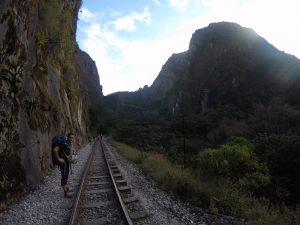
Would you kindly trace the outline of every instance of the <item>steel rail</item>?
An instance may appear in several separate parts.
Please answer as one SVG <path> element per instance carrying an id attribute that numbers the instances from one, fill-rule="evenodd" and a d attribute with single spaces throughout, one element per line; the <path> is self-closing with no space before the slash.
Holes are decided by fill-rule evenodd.
<path id="1" fill-rule="evenodd" d="M 96 147 L 96 142 L 94 142 L 92 148 L 93 148 L 90 154 L 84 170 L 84 172 L 81 178 L 81 183 L 79 188 L 77 192 L 76 199 L 73 208 L 71 216 L 69 221 L 69 225 L 74 225 L 77 213 L 78 206 L 82 190 L 83 190 L 84 182 L 86 178 L 88 171 L 89 168 L 92 160 L 91 160 L 94 154 Z"/>
<path id="2" fill-rule="evenodd" d="M 134 224 L 131 219 L 124 203 L 121 196 L 116 183 L 112 172 L 108 162 L 106 153 L 105 153 L 103 145 L 102 140 L 100 140 L 101 148 L 103 152 L 106 164 L 107 164 L 112 181 L 115 189 L 115 191 L 118 197 L 118 199 L 125 217 L 128 224 L 129 225 L 134 225 Z"/>

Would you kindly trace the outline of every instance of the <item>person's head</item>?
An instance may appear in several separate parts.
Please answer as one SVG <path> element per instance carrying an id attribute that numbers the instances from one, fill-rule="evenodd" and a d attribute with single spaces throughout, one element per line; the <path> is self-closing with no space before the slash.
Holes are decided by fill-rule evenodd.
<path id="1" fill-rule="evenodd" d="M 75 136 L 74 134 L 70 132 L 67 137 L 68 140 L 71 144 L 74 140 Z"/>

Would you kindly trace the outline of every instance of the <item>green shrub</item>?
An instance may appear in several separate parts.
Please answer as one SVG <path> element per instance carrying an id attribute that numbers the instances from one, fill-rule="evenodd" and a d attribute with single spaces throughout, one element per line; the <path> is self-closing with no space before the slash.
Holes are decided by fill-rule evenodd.
<path id="1" fill-rule="evenodd" d="M 261 161 L 264 161 L 268 165 L 272 179 L 272 183 L 268 187 L 268 194 L 272 200 L 278 202 L 300 203 L 300 191 L 299 193 L 300 180 L 299 174 L 300 168 L 300 135 L 296 134 L 259 134 L 254 140 L 256 151 Z"/>
<path id="2" fill-rule="evenodd" d="M 270 208 L 270 203 L 266 200 L 258 200 L 242 192 L 229 182 L 224 182 L 224 179 L 214 177 L 208 180 L 204 181 L 195 176 L 193 171 L 189 169 L 185 169 L 173 164 L 162 155 L 155 153 L 143 153 L 137 149 L 121 143 L 112 141 L 124 157 L 136 162 L 141 163 L 140 165 L 144 172 L 153 178 L 165 190 L 190 201 L 197 206 L 208 208 L 211 213 L 220 214 L 220 213 L 234 216 L 238 218 L 242 218 L 250 222 L 251 225 L 283 225 L 287 224 L 296 225 L 298 221 L 297 216 L 298 215 L 296 210 L 292 212 L 287 209 L 276 207 Z M 238 138 L 231 138 L 228 143 L 237 145 L 239 143 L 247 149 L 246 153 L 236 154 L 234 150 L 229 154 L 232 158 L 237 159 L 243 162 L 240 158 L 247 160 L 251 159 L 249 150 L 254 148 L 247 140 Z"/>
<path id="3" fill-rule="evenodd" d="M 44 33 L 46 32 L 41 31 L 39 33 L 38 31 L 37 37 L 37 41 L 38 45 L 43 47 L 44 46 L 48 43 L 48 38 L 46 34 Z"/>
<path id="4" fill-rule="evenodd" d="M 50 42 L 55 42 L 59 41 L 59 37 L 61 29 L 61 26 L 60 21 L 61 15 L 60 2 L 58 1 L 50 1 L 42 0 L 40 3 L 40 16 L 41 24 L 45 27 L 47 27 L 47 31 L 48 37 Z"/>
<path id="5" fill-rule="evenodd" d="M 224 144 L 218 148 L 214 149 L 209 148 L 205 149 L 198 154 L 198 166 L 199 170 L 198 172 L 201 177 L 208 179 L 221 179 L 225 180 L 230 183 L 237 185 L 241 188 L 247 190 L 254 190 L 259 187 L 267 185 L 270 181 L 270 177 L 267 168 L 265 164 L 259 163 L 254 152 L 254 148 L 252 144 L 248 142 L 245 138 L 231 138 L 228 143 Z"/>
<path id="6" fill-rule="evenodd" d="M 126 156 L 127 159 L 128 157 L 128 159 L 133 161 L 136 162 L 137 157 L 138 159 L 139 152 L 138 150 L 125 144 L 118 142 L 114 142 L 114 145 L 118 148 L 122 155 Z"/>
<path id="7" fill-rule="evenodd" d="M 135 163 L 142 164 L 148 157 L 148 155 L 147 154 L 143 152 L 139 152 L 137 156 L 135 161 L 137 162 Z"/>
<path id="8" fill-rule="evenodd" d="M 142 167 L 151 177 L 155 178 L 158 182 L 164 186 L 167 186 L 163 183 L 165 183 L 165 179 L 170 176 L 172 168 L 172 166 L 170 162 L 164 158 L 161 154 L 153 153 L 148 153 L 148 156 L 146 160 L 142 163 Z"/>

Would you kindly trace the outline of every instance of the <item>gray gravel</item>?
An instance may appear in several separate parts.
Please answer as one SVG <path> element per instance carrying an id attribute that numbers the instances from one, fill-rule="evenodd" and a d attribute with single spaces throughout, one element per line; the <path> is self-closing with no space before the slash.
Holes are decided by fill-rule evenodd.
<path id="1" fill-rule="evenodd" d="M 157 225 L 185 225 L 189 224 L 210 225 L 231 225 L 244 224 L 232 218 L 225 216 L 218 216 L 209 214 L 206 210 L 192 206 L 188 203 L 184 203 L 174 197 L 159 189 L 155 182 L 150 179 L 133 163 L 125 159 L 117 152 L 115 148 L 110 145 L 104 137 L 103 139 L 111 150 L 112 156 L 126 179 L 133 188 L 136 196 L 140 199 L 141 203 L 149 215 L 146 224 Z M 0 225 L 30 224 L 39 225 L 61 225 L 66 224 L 70 216 L 75 197 L 68 199 L 64 198 L 62 189 L 60 185 L 60 173 L 56 168 L 52 173 L 46 176 L 44 182 L 35 190 L 25 195 L 19 202 L 12 205 L 5 211 L 0 214 Z M 79 151 L 79 161 L 73 167 L 73 174 L 70 175 L 69 183 L 74 190 L 78 187 L 80 178 L 86 161 L 91 150 L 91 146 L 87 145 Z"/>
<path id="2" fill-rule="evenodd" d="M 18 224 L 29 225 L 61 225 L 66 224 L 71 214 L 72 208 L 75 198 L 75 193 L 73 192 L 73 198 L 64 198 L 62 188 L 60 184 L 60 172 L 56 167 L 49 175 L 45 177 L 44 182 L 39 185 L 35 190 L 28 193 L 21 199 L 17 203 L 13 204 L 6 210 L 0 214 L 0 225 L 16 225 Z M 78 162 L 72 165 L 72 173 L 69 178 L 69 187 L 74 190 L 78 187 L 80 178 L 86 161 L 89 155 L 91 148 L 90 143 L 78 151 Z"/>
<path id="3" fill-rule="evenodd" d="M 133 187 L 134 192 L 150 216 L 146 223 L 158 225 L 189 225 L 193 224 L 204 225 L 241 225 L 245 223 L 228 216 L 222 215 L 215 215 L 209 214 L 207 210 L 193 206 L 188 203 L 183 202 L 161 190 L 159 188 L 155 182 L 143 174 L 143 172 L 133 163 L 123 158 L 115 148 L 108 143 L 107 139 L 104 138 L 104 142 L 111 151 L 113 157 L 121 172 L 129 183 L 129 185 Z"/>

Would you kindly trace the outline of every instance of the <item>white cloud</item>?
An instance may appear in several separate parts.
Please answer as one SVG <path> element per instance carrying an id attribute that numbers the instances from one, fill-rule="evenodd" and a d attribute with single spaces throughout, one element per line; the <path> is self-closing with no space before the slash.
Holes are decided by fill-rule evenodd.
<path id="1" fill-rule="evenodd" d="M 194 30 L 204 27 L 213 22 L 219 22 L 224 21 L 235 22 L 245 27 L 253 28 L 257 33 L 280 50 L 283 50 L 288 53 L 293 54 L 300 58 L 300 45 L 297 44 L 300 39 L 300 33 L 297 29 L 300 25 L 300 14 L 297 12 L 300 7 L 300 2 L 296 0 L 287 0 L 283 1 L 279 0 L 251 0 L 247 1 L 229 0 L 200 0 L 209 8 L 206 13 L 193 18 L 189 18 L 176 27 L 181 32 L 194 32 Z"/>
<path id="2" fill-rule="evenodd" d="M 151 84 L 154 74 L 158 74 L 160 68 L 156 68 L 152 66 L 153 60 L 151 58 L 156 58 L 154 61 L 161 57 L 155 57 L 153 46 L 150 42 L 142 41 L 131 41 L 118 36 L 118 31 L 122 30 L 131 31 L 135 31 L 137 28 L 137 22 L 141 22 L 147 25 L 151 22 L 150 14 L 147 6 L 142 13 L 132 12 L 127 16 L 118 19 L 114 21 L 103 22 L 99 23 L 99 19 L 95 18 L 96 15 L 87 10 L 82 11 L 81 19 L 86 23 L 79 26 L 81 38 L 79 42 L 80 47 L 90 55 L 96 63 L 100 77 L 100 82 L 103 87 L 103 91 L 105 95 L 111 93 L 122 90 L 133 91 L 147 84 Z"/>
<path id="3" fill-rule="evenodd" d="M 93 13 L 86 8 L 81 8 L 79 14 L 79 19 L 87 23 L 91 23 L 96 20 L 97 16 L 97 15 Z"/>
<path id="4" fill-rule="evenodd" d="M 150 24 L 150 16 L 147 7 L 140 13 L 133 12 L 119 20 L 100 25 L 96 23 L 93 17 L 86 13 L 84 18 L 89 18 L 90 25 L 85 27 L 80 27 L 85 35 L 85 39 L 80 41 L 80 46 L 91 55 L 96 62 L 100 76 L 100 80 L 103 87 L 103 91 L 105 95 L 118 91 L 133 91 L 145 85 L 151 85 L 154 80 L 157 76 L 166 60 L 170 57 L 172 53 L 181 52 L 187 50 L 192 33 L 196 30 L 206 26 L 212 22 L 227 21 L 236 22 L 245 27 L 253 28 L 258 34 L 265 38 L 276 47 L 288 53 L 294 54 L 300 59 L 300 45 L 297 44 L 300 39 L 300 34 L 297 30 L 300 25 L 300 16 L 297 11 L 299 4 L 296 0 L 275 1 L 267 0 L 252 0 L 239 2 L 236 0 L 204 0 L 208 11 L 204 14 L 183 21 L 172 30 L 172 26 L 168 32 L 172 35 L 158 36 L 155 40 L 141 41 L 133 41 L 123 38 L 118 35 L 118 29 L 132 31 L 137 29 L 137 22 L 141 22 L 146 24 Z M 122 21 L 123 18 L 125 22 L 117 27 L 116 21 Z"/>
<path id="5" fill-rule="evenodd" d="M 300 7 L 300 2 L 296 0 L 274 1 L 268 0 L 262 1 L 254 0 L 248 4 L 243 6 L 242 9 L 243 16 L 241 22 L 243 24 L 246 26 L 251 27 L 260 35 L 267 39 L 272 44 L 276 47 L 282 50 L 284 49 L 287 53 L 291 53 L 295 54 L 300 58 L 300 47 L 297 40 L 300 40 L 300 34 L 297 28 L 300 28 L 300 15 L 298 11 Z M 234 20 L 238 21 L 237 16 Z M 252 19 L 249 18 L 251 15 Z"/>
<path id="6" fill-rule="evenodd" d="M 162 66 L 171 55 L 172 53 L 181 52 L 187 49 L 188 45 L 186 38 L 180 35 L 168 37 L 163 37 L 150 41 L 132 41 L 119 37 L 117 32 L 109 29 L 111 27 L 101 26 L 98 24 L 92 24 L 81 31 L 86 34 L 86 38 L 80 42 L 84 51 L 88 52 L 95 61 L 100 75 L 100 81 L 103 86 L 103 91 L 105 95 L 118 91 L 134 91 L 145 85 L 151 85 L 157 75 L 160 71 Z M 118 54 L 113 54 L 115 50 Z"/>
<path id="7" fill-rule="evenodd" d="M 86 31 L 88 35 L 82 44 L 84 50 L 87 51 L 96 62 L 100 76 L 100 81 L 103 86 L 103 91 L 105 95 L 117 91 L 134 91 L 145 85 L 151 85 L 157 75 L 160 71 L 162 66 L 171 55 L 174 52 L 180 52 L 187 49 L 187 43 L 179 36 L 151 41 L 131 41 L 121 38 L 114 32 L 101 29 L 99 25 L 94 25 L 89 27 Z M 114 49 L 118 52 L 118 56 L 110 55 L 110 49 Z M 178 45 L 178 43 L 186 43 L 182 46 Z M 177 46 L 177 51 L 174 47 Z"/>
<path id="8" fill-rule="evenodd" d="M 151 16 L 147 7 L 145 7 L 143 12 L 142 13 L 132 12 L 128 15 L 122 18 L 120 18 L 113 22 L 117 30 L 124 30 L 129 31 L 131 32 L 136 31 L 137 26 L 136 23 L 137 21 L 142 22 L 148 25 L 150 24 L 151 20 Z"/>
<path id="9" fill-rule="evenodd" d="M 200 0 L 202 4 L 203 5 L 209 7 L 219 8 L 223 8 L 224 10 L 223 6 L 224 8 L 224 5 L 226 10 L 226 6 L 236 4 L 238 4 L 239 1 L 237 0 Z"/>
<path id="10" fill-rule="evenodd" d="M 160 0 L 153 0 L 153 1 L 156 5 L 160 5 Z"/>
<path id="11" fill-rule="evenodd" d="M 168 0 L 169 2 L 170 7 L 171 7 L 179 11 L 186 11 L 189 6 L 190 6 L 190 0 Z"/>

